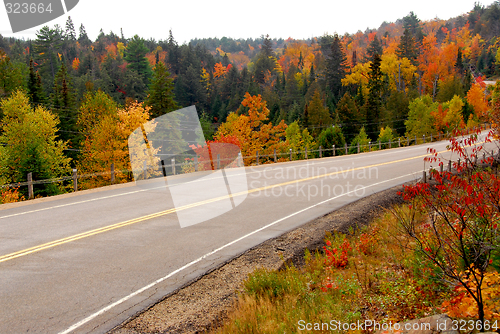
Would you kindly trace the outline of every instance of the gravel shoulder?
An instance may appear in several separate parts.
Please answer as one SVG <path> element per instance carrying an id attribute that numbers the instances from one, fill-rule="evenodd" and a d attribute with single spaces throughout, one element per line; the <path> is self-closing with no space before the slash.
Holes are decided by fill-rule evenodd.
<path id="1" fill-rule="evenodd" d="M 280 269 L 287 263 L 293 262 L 294 266 L 301 266 L 304 262 L 303 258 L 305 249 L 312 251 L 321 249 L 326 231 L 338 231 L 347 232 L 350 227 L 362 226 L 370 223 L 380 212 L 394 204 L 402 202 L 402 198 L 397 193 L 402 190 L 402 185 L 369 196 L 347 205 L 324 216 L 311 221 L 298 228 L 273 239 L 268 240 L 218 267 L 178 290 L 167 296 L 161 301 L 131 318 L 123 324 L 110 331 L 109 334 L 170 333 L 205 333 L 216 327 L 220 326 L 237 299 L 238 293 L 243 287 L 243 282 L 256 268 Z"/>

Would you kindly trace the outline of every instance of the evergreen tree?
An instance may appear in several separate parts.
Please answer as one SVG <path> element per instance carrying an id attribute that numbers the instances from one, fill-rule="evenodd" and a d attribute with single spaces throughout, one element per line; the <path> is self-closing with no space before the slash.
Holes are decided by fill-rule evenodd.
<path id="1" fill-rule="evenodd" d="M 84 47 L 88 47 L 90 46 L 92 42 L 87 35 L 85 27 L 81 23 L 79 30 L 79 34 L 78 41 L 80 45 Z"/>
<path id="2" fill-rule="evenodd" d="M 343 95 L 342 92 L 343 89 L 341 80 L 345 77 L 346 72 L 347 68 L 347 60 L 342 44 L 338 35 L 336 34 L 333 39 L 330 49 L 330 54 L 326 56 L 326 85 L 327 89 L 332 95 L 336 101 Z"/>
<path id="3" fill-rule="evenodd" d="M 41 79 L 40 75 L 34 69 L 33 63 L 33 59 L 30 59 L 29 75 L 28 80 L 28 96 L 31 103 L 36 106 L 37 105 L 45 103 L 45 97 L 42 86 Z"/>
<path id="4" fill-rule="evenodd" d="M 131 69 L 137 72 L 142 79 L 144 83 L 147 87 L 152 76 L 152 72 L 148 61 L 145 56 L 149 51 L 145 45 L 144 40 L 137 35 L 135 35 L 128 43 L 124 59 L 128 62 L 127 68 Z"/>
<path id="5" fill-rule="evenodd" d="M 285 80 L 286 83 L 285 87 L 286 91 L 286 96 L 282 100 L 285 106 L 289 107 L 295 102 L 301 104 L 302 100 L 302 95 L 300 91 L 299 86 L 295 77 L 298 72 L 297 68 L 293 63 L 289 67 Z"/>
<path id="6" fill-rule="evenodd" d="M 377 35 L 375 35 L 373 40 L 368 47 L 366 51 L 367 53 L 367 60 L 373 61 L 375 54 L 378 54 L 380 57 L 383 53 L 383 50 L 379 40 L 377 37 Z"/>
<path id="7" fill-rule="evenodd" d="M 364 121 L 364 118 L 356 104 L 356 103 L 349 93 L 347 91 L 339 101 L 337 105 L 336 112 L 337 115 L 342 127 L 342 131 L 344 135 L 348 141 L 352 139 L 359 131 Z"/>
<path id="8" fill-rule="evenodd" d="M 403 34 L 400 39 L 400 42 L 396 51 L 399 58 L 406 58 L 410 60 L 415 67 L 417 63 L 416 61 L 418 53 L 416 47 L 415 40 L 409 29 L 405 29 Z"/>
<path id="9" fill-rule="evenodd" d="M 315 137 L 317 137 L 324 127 L 331 125 L 333 121 L 330 115 L 328 108 L 324 106 L 324 102 L 321 98 L 318 90 L 316 90 L 312 98 L 309 102 L 308 113 L 308 121 L 310 128 L 311 134 Z"/>
<path id="10" fill-rule="evenodd" d="M 378 133 L 379 119 L 382 107 L 382 100 L 381 96 L 382 90 L 382 80 L 381 63 L 381 59 L 379 55 L 375 54 L 373 61 L 370 65 L 369 83 L 368 84 L 369 92 L 366 104 L 367 120 L 368 124 L 367 129 L 369 135 L 373 136 Z"/>
<path id="11" fill-rule="evenodd" d="M 67 69 L 64 62 L 62 62 L 61 66 L 56 76 L 54 81 L 53 94 L 51 94 L 53 108 L 56 109 L 70 111 L 74 109 L 75 105 L 74 91 L 71 78 L 68 74 Z"/>
<path id="12" fill-rule="evenodd" d="M 420 25 L 420 21 L 413 11 L 403 18 L 403 28 L 408 30 L 409 31 L 411 35 L 415 37 L 417 43 L 421 42 L 424 36 L 422 29 Z"/>
<path id="13" fill-rule="evenodd" d="M 319 136 L 317 141 L 319 146 L 321 146 L 324 151 L 322 155 L 326 157 L 329 156 L 333 156 L 333 145 L 335 145 L 336 155 L 343 155 L 345 151 L 343 150 L 336 150 L 345 146 L 346 141 L 342 132 L 341 128 L 337 126 L 332 126 L 334 127 L 329 127 L 321 132 Z"/>
<path id="14" fill-rule="evenodd" d="M 151 117 L 155 118 L 171 111 L 178 109 L 178 107 L 174 99 L 173 91 L 174 87 L 173 82 L 165 65 L 160 60 L 153 69 L 153 78 L 149 90 L 149 94 L 146 101 L 146 104 L 151 107 Z"/>
<path id="15" fill-rule="evenodd" d="M 44 86 L 50 90 L 57 71 L 59 67 L 59 63 L 57 55 L 59 53 L 64 53 L 61 49 L 62 45 L 62 32 L 57 29 L 50 29 L 46 26 L 45 26 L 37 32 L 37 38 L 34 43 L 34 51 L 37 56 L 37 62 L 40 66 L 41 75 L 44 81 Z"/>
<path id="16" fill-rule="evenodd" d="M 65 26 L 66 28 L 65 33 L 66 39 L 73 41 L 76 41 L 76 33 L 74 25 L 72 20 L 70 16 L 69 15 Z"/>
<path id="17" fill-rule="evenodd" d="M 384 123 L 388 124 L 388 123 L 392 125 L 395 131 L 401 135 L 405 134 L 405 130 L 404 121 L 407 119 L 409 110 L 409 102 L 410 100 L 405 92 L 401 91 L 392 90 L 387 100 L 385 109 L 388 113 L 388 121 Z"/>
<path id="18" fill-rule="evenodd" d="M 312 64 L 311 64 L 309 76 L 309 85 L 310 85 L 314 82 L 316 81 L 316 74 L 314 69 L 314 65 Z"/>
<path id="19" fill-rule="evenodd" d="M 266 75 L 269 73 L 272 75 L 275 74 L 276 70 L 275 56 L 274 52 L 272 48 L 272 42 L 268 35 L 264 39 L 261 50 L 255 63 L 255 81 L 260 84 L 264 84 Z"/>

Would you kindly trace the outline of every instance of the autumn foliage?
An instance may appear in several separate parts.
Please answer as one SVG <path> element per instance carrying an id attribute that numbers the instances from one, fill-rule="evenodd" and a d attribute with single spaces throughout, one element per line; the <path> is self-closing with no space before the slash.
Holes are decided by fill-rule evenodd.
<path id="1" fill-rule="evenodd" d="M 255 161 L 254 157 L 257 151 L 262 155 L 271 154 L 275 148 L 279 152 L 283 150 L 286 144 L 279 139 L 285 136 L 286 125 L 283 119 L 279 124 L 275 126 L 271 123 L 264 123 L 268 120 L 269 110 L 266 103 L 260 95 L 252 96 L 246 92 L 245 98 L 241 103 L 238 113 L 232 113 L 228 116 L 227 121 L 220 126 L 214 138 L 219 141 L 228 136 L 233 137 L 240 143 L 242 155 L 248 157 L 245 161 L 246 165 Z"/>
<path id="2" fill-rule="evenodd" d="M 488 301 L 491 297 L 486 282 L 497 279 L 496 276 L 488 273 L 489 267 L 498 252 L 500 205 L 500 179 L 497 174 L 488 169 L 481 168 L 477 163 L 492 165 L 494 157 L 489 156 L 483 160 L 481 156 L 484 145 L 479 143 L 479 131 L 469 136 L 459 137 L 460 133 L 456 131 L 450 141 L 450 149 L 460 157 L 460 162 L 452 162 L 457 173 L 432 171 L 431 174 L 436 184 L 432 186 L 427 183 L 419 183 L 405 186 L 403 197 L 409 204 L 411 213 L 399 216 L 402 228 L 416 243 L 417 250 L 429 260 L 433 269 L 437 271 L 441 279 L 451 280 L 458 285 L 457 292 L 463 293 L 445 305 L 455 316 L 458 311 L 453 309 L 452 305 L 463 304 L 462 299 L 467 298 L 475 303 L 475 308 L 469 304 L 461 315 L 465 317 L 478 317 L 479 321 L 490 320 L 493 313 L 488 310 Z M 436 150 L 428 149 L 431 156 L 425 161 L 443 163 Z M 491 142 L 491 132 L 484 142 Z M 423 215 L 416 215 L 417 211 Z M 473 308 L 475 313 L 470 313 Z"/>

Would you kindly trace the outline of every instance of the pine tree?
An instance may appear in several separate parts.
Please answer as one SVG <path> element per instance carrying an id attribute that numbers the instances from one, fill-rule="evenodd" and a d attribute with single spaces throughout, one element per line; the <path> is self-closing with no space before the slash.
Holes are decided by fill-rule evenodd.
<path id="1" fill-rule="evenodd" d="M 45 26 L 37 32 L 37 38 L 35 41 L 34 50 L 37 57 L 37 62 L 40 66 L 44 80 L 48 80 L 45 83 L 47 88 L 49 88 L 55 79 L 56 72 L 59 66 L 58 61 L 57 54 L 62 52 L 61 48 L 63 44 L 61 32 L 57 29 L 50 29 L 46 26 Z"/>
<path id="2" fill-rule="evenodd" d="M 364 122 L 364 118 L 361 113 L 354 100 L 347 91 L 337 104 L 336 113 L 342 125 L 342 131 L 347 140 L 351 140 L 360 130 L 363 122 Z"/>
<path id="3" fill-rule="evenodd" d="M 91 43 L 91 41 L 87 35 L 85 27 L 81 24 L 79 29 L 79 33 L 78 42 L 83 46 L 89 46 Z"/>
<path id="4" fill-rule="evenodd" d="M 309 103 L 308 112 L 308 122 L 312 129 L 310 130 L 314 137 L 317 137 L 323 128 L 332 124 L 333 122 L 329 112 L 328 108 L 324 106 L 324 103 L 320 96 L 319 90 L 316 90 L 312 98 Z"/>
<path id="5" fill-rule="evenodd" d="M 145 56 L 149 51 L 145 45 L 144 40 L 137 35 L 135 35 L 128 43 L 124 59 L 128 62 L 127 68 L 134 70 L 141 76 L 145 85 L 148 86 L 152 75 L 152 72 L 148 61 Z"/>
<path id="6" fill-rule="evenodd" d="M 368 134 L 371 136 L 375 136 L 378 132 L 378 127 L 379 117 L 381 112 L 382 106 L 382 101 L 381 97 L 382 89 L 382 79 L 381 64 L 381 60 L 380 56 L 376 54 L 370 66 L 371 71 L 368 85 L 369 91 L 366 108 L 368 125 L 367 128 Z"/>
<path id="7" fill-rule="evenodd" d="M 173 91 L 174 87 L 173 82 L 167 69 L 163 63 L 160 60 L 153 69 L 153 78 L 149 90 L 149 94 L 145 104 L 151 107 L 151 117 L 155 118 L 169 112 L 177 109 L 178 107 L 174 99 Z"/>
<path id="8" fill-rule="evenodd" d="M 52 105 L 54 109 L 60 109 L 68 111 L 73 110 L 75 106 L 75 100 L 73 88 L 71 79 L 68 74 L 64 61 L 63 61 L 54 81 L 54 85 L 52 97 Z"/>
<path id="9" fill-rule="evenodd" d="M 72 20 L 70 16 L 69 15 L 65 25 L 66 29 L 65 33 L 66 39 L 73 41 L 76 41 L 76 33 L 74 25 Z"/>
<path id="10" fill-rule="evenodd" d="M 403 34 L 400 39 L 400 42 L 396 51 L 399 58 L 408 58 L 412 63 L 415 67 L 417 63 L 416 61 L 418 53 L 416 47 L 415 40 L 409 29 L 405 29 Z"/>
<path id="11" fill-rule="evenodd" d="M 327 88 L 336 100 L 337 100 L 343 95 L 342 92 L 343 89 L 341 80 L 345 77 L 346 72 L 347 68 L 347 60 L 342 44 L 338 35 L 336 34 L 330 47 L 330 54 L 326 56 L 326 84 Z"/>
<path id="12" fill-rule="evenodd" d="M 28 96 L 31 103 L 36 106 L 37 105 L 45 103 L 45 97 L 42 86 L 41 82 L 41 78 L 39 74 L 34 69 L 33 60 L 31 57 L 30 62 L 28 82 Z"/>
<path id="13" fill-rule="evenodd" d="M 373 41 L 370 44 L 366 51 L 367 53 L 367 60 L 371 60 L 372 61 L 375 55 L 376 54 L 378 54 L 380 56 L 381 56 L 383 52 L 382 45 L 381 45 L 379 40 L 375 34 Z"/>

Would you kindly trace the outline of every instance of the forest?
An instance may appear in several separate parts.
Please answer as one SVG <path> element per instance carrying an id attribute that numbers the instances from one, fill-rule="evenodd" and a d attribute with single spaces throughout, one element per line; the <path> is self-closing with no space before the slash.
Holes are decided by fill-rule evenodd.
<path id="1" fill-rule="evenodd" d="M 473 127 L 488 119 L 490 90 L 485 82 L 500 77 L 500 2 L 485 7 L 477 3 L 467 14 L 446 20 L 421 21 L 413 12 L 393 23 L 383 22 L 379 28 L 342 35 L 324 35 L 306 40 L 280 39 L 264 36 L 254 39 L 209 38 L 191 40 L 188 44 L 178 45 L 172 31 L 165 32 L 165 40 L 148 40 L 136 35 L 131 38 L 102 31 L 95 41 L 90 40 L 83 24 L 77 29 L 69 16 L 64 28 L 58 25 L 40 28 L 34 41 L 0 37 L 0 185 L 10 185 L 26 181 L 29 171 L 37 181 L 70 175 L 72 167 L 87 175 L 95 175 L 80 182 L 85 189 L 109 183 L 109 176 L 103 174 L 112 163 L 117 171 L 117 182 L 125 182 L 131 178 L 125 171 L 130 169 L 126 140 L 133 130 L 149 120 L 183 107 L 196 106 L 207 141 L 232 143 L 240 146 L 243 156 L 253 156 L 258 149 L 262 155 L 315 148 L 362 144 L 372 141 L 450 132 L 458 128 Z M 36 188 L 38 197 L 69 191 L 69 186 L 62 183 L 49 183 Z M 23 189 L 3 187 L 1 202 L 21 199 L 27 195 Z"/>

